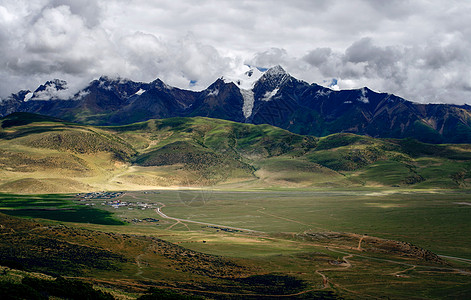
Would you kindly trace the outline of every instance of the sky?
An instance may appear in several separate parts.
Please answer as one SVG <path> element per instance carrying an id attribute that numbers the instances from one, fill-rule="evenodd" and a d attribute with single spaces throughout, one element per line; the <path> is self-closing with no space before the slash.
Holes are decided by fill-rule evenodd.
<path id="1" fill-rule="evenodd" d="M 66 80 L 71 94 L 86 86 L 90 81 L 103 75 L 147 82 L 159 78 L 170 85 L 182 88 L 202 90 L 223 75 L 232 76 L 245 72 L 249 66 L 263 68 L 280 65 L 293 76 L 302 80 L 338 89 L 360 88 L 366 86 L 375 91 L 392 93 L 412 101 L 423 103 L 438 103 L 471 104 L 471 1 L 445 0 L 289 0 L 161 0 L 155 1 L 133 0 L 0 0 L 0 99 L 22 89 L 34 90 L 42 83 L 55 78 Z"/>

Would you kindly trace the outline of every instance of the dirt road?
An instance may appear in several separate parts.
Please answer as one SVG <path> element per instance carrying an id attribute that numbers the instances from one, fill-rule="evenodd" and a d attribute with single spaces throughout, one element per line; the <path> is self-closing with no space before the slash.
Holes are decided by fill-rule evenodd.
<path id="1" fill-rule="evenodd" d="M 162 206 L 156 209 L 156 213 L 160 215 L 161 217 L 179 222 L 193 223 L 196 224 L 214 227 L 223 228 L 229 229 L 232 230 L 240 231 L 254 233 L 261 234 L 264 232 L 249 229 L 234 227 L 217 224 L 215 224 L 203 222 L 191 220 L 177 218 L 171 217 L 167 215 L 160 210 L 166 205 L 162 203 L 158 203 L 162 205 Z"/>

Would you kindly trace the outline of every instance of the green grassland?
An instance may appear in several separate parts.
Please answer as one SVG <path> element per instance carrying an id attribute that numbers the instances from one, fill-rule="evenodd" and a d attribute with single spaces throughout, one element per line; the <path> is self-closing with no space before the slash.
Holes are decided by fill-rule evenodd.
<path id="1" fill-rule="evenodd" d="M 113 218 L 111 213 L 106 211 L 94 208 L 90 206 L 80 205 L 70 199 L 70 196 L 53 194 L 54 195 L 43 194 L 31 196 L 4 194 L 0 193 L 0 212 L 8 215 L 35 218 L 40 218 L 68 222 L 79 222 L 108 225 L 119 225 L 124 223 Z"/>
<path id="2" fill-rule="evenodd" d="M 302 299 L 378 299 L 420 299 L 467 298 L 471 293 L 471 192 L 471 147 L 467 145 L 430 145 L 411 140 L 378 139 L 343 133 L 320 138 L 298 135 L 267 125 L 253 125 L 206 118 L 176 118 L 150 121 L 123 126 L 103 127 L 84 126 L 32 114 L 15 114 L 0 120 L 0 265 L 7 267 L 0 271 L 0 287 L 17 289 L 28 283 L 23 278 L 48 275 L 51 282 L 60 276 L 89 283 L 97 290 L 109 292 L 117 299 L 135 299 L 154 288 L 153 293 L 171 291 L 180 294 L 217 299 L 297 298 Z M 83 201 L 73 193 L 89 191 L 127 191 L 117 199 L 124 205 L 111 205 L 110 200 L 94 198 Z"/>
<path id="3" fill-rule="evenodd" d="M 447 296 L 452 298 L 463 297 L 471 292 L 471 285 L 469 269 L 471 265 L 470 222 L 471 204 L 469 191 L 425 190 L 388 190 L 370 189 L 307 191 L 280 190 L 274 191 L 230 192 L 210 189 L 127 193 L 121 201 L 148 203 L 153 206 L 148 209 L 129 210 L 129 208 L 109 209 L 119 218 L 131 223 L 127 226 L 112 229 L 122 233 L 131 232 L 146 235 L 154 235 L 195 251 L 221 256 L 254 261 L 279 272 L 294 274 L 312 284 L 319 279 L 318 271 L 324 260 L 340 260 L 352 254 L 347 260 L 352 266 L 339 264 L 337 268 L 323 266 L 329 279 L 331 290 L 345 298 L 427 298 L 440 299 Z M 430 250 L 441 255 L 465 258 L 461 261 L 451 260 L 441 263 L 435 263 L 414 254 L 409 256 L 404 252 L 393 250 L 387 246 L 381 251 L 375 237 L 398 241 Z M 162 218 L 155 211 L 155 207 L 160 207 L 169 216 L 187 220 L 180 223 L 174 220 Z M 157 217 L 160 221 L 156 223 L 130 221 Z M 190 221 L 219 224 L 217 227 L 198 224 Z M 225 231 L 223 226 L 240 228 L 239 231 Z M 357 249 L 360 241 L 361 251 Z M 318 235 L 323 238 L 311 238 Z"/>
<path id="4" fill-rule="evenodd" d="M 176 118 L 156 120 L 116 127 L 95 127 L 69 123 L 33 114 L 16 113 L 1 120 L 0 139 L 0 191 L 31 193 L 73 192 L 97 190 L 144 190 L 160 188 L 215 186 L 230 188 L 277 188 L 369 187 L 373 186 L 419 188 L 468 188 L 471 183 L 471 147 L 467 145 L 430 145 L 411 140 L 376 139 L 368 137 L 342 133 L 319 138 L 294 134 L 272 126 L 244 124 L 208 118 Z"/>
<path id="5" fill-rule="evenodd" d="M 126 204 L 116 208 L 104 204 L 109 200 L 91 199 L 85 202 L 109 214 L 126 225 L 115 225 L 97 222 L 91 210 L 88 223 L 81 220 L 56 220 L 54 214 L 40 216 L 53 221 L 37 222 L 1 217 L 2 233 L 0 252 L 5 265 L 20 266 L 26 270 L 86 280 L 101 289 L 105 287 L 116 295 L 132 292 L 132 298 L 136 298 L 152 286 L 212 298 L 258 298 L 262 295 L 288 295 L 292 298 L 341 297 L 348 299 L 362 299 L 388 297 L 392 299 L 415 298 L 437 299 L 466 297 L 471 292 L 470 195 L 467 190 L 353 189 L 298 190 L 228 191 L 205 188 L 198 190 L 185 189 L 138 192 L 127 192 L 117 199 Z M 13 203 L 18 200 L 19 208 L 48 208 L 78 205 L 80 198 L 64 195 L 11 195 L 3 194 L 3 207 L 14 211 Z M 67 261 L 71 250 L 74 255 L 94 255 L 96 263 L 61 264 L 58 269 L 56 261 Z M 185 220 L 167 219 L 157 214 L 157 207 L 168 216 Z M 455 258 L 438 257 L 434 254 L 450 256 Z M 55 252 L 57 246 L 62 252 Z"/>
<path id="6" fill-rule="evenodd" d="M 107 208 L 121 219 L 140 219 L 152 217 L 161 219 L 155 212 L 155 208 L 165 204 L 163 210 L 167 215 L 178 218 L 253 230 L 273 234 L 297 235 L 306 232 L 347 232 L 374 236 L 396 240 L 406 241 L 444 255 L 455 256 L 471 259 L 470 229 L 471 195 L 468 191 L 457 191 L 435 190 L 425 191 L 405 190 L 360 189 L 354 190 L 294 191 L 290 190 L 272 191 L 231 192 L 212 190 L 199 190 L 161 191 L 157 194 L 140 192 L 130 193 L 122 198 L 123 201 L 140 201 L 153 204 L 154 209 L 138 209 L 130 210 L 126 208 Z M 162 219 L 158 226 L 152 223 L 151 228 L 164 228 L 173 225 L 174 221 Z M 200 230 L 202 225 L 188 224 L 191 229 Z M 188 231 L 187 227 L 179 226 L 179 230 Z M 140 223 L 135 226 L 145 226 Z"/>

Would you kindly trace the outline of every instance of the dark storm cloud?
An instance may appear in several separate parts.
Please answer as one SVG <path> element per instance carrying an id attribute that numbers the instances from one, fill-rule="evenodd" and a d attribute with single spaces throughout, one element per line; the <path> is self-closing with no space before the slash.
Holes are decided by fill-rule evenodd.
<path id="1" fill-rule="evenodd" d="M 402 75 L 404 71 L 401 68 L 401 60 L 404 56 L 404 51 L 399 48 L 395 48 L 390 46 L 386 47 L 375 46 L 370 38 L 362 38 L 361 40 L 354 42 L 351 46 L 346 49 L 344 57 L 345 64 L 351 63 L 356 64 L 361 64 L 364 66 L 362 72 L 356 76 L 364 76 L 368 78 L 373 78 L 378 77 L 395 81 L 399 83 L 406 79 Z"/>
<path id="2" fill-rule="evenodd" d="M 438 102 L 447 100 L 445 95 L 449 93 L 449 100 L 456 102 L 469 102 L 469 88 L 471 84 L 468 78 L 465 74 L 471 61 L 471 57 L 462 41 L 451 40 L 446 43 L 429 42 L 423 45 L 407 46 L 403 45 L 387 46 L 377 46 L 372 38 L 365 37 L 353 43 L 343 51 L 335 51 L 329 48 L 319 48 L 312 50 L 303 57 L 303 61 L 315 68 L 324 77 L 339 78 L 345 82 L 344 88 L 357 87 L 363 83 L 367 86 L 374 87 L 380 90 L 389 92 L 394 91 L 407 98 L 418 101 L 427 102 Z"/>
<path id="3" fill-rule="evenodd" d="M 337 81 L 339 88 L 355 88 L 366 86 L 376 90 L 394 93 L 412 100 L 426 102 L 471 103 L 470 55 L 471 37 L 471 3 L 457 0 L 445 1 L 391 1 L 357 0 L 318 1 L 302 0 L 284 1 L 278 0 L 256 1 L 204 0 L 200 1 L 88 0 L 0 0 L 0 98 L 24 88 L 34 89 L 38 85 L 53 78 L 60 78 L 68 81 L 71 90 L 77 90 L 94 78 L 104 75 L 128 77 L 135 80 L 149 81 L 159 77 L 171 85 L 188 88 L 191 80 L 198 83 L 191 88 L 204 88 L 220 76 L 240 73 L 246 69 L 245 64 L 265 67 L 280 64 L 293 75 L 306 81 L 319 83 Z"/>
<path id="4" fill-rule="evenodd" d="M 309 52 L 304 58 L 305 61 L 314 66 L 319 67 L 320 67 L 328 61 L 332 53 L 332 49 L 330 48 L 318 48 Z"/>

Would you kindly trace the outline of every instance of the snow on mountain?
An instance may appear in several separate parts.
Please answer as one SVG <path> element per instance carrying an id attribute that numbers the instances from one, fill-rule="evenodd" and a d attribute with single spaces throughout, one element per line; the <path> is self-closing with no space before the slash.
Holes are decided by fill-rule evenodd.
<path id="1" fill-rule="evenodd" d="M 33 92 L 30 92 L 26 94 L 24 98 L 24 101 L 26 101 L 30 100 L 33 96 Z"/>
<path id="2" fill-rule="evenodd" d="M 253 89 L 240 89 L 240 92 L 244 100 L 243 106 L 242 111 L 243 109 L 243 114 L 246 119 L 250 117 L 252 114 L 255 100 L 254 98 L 254 94 L 252 90 Z"/>
<path id="3" fill-rule="evenodd" d="M 226 75 L 221 79 L 223 79 L 225 83 L 231 83 L 231 82 L 235 84 L 241 89 L 249 90 L 253 88 L 254 84 L 261 78 L 264 73 L 257 68 L 252 68 L 248 66 L 246 67 L 250 69 L 241 74 Z"/>
<path id="4" fill-rule="evenodd" d="M 283 78 L 288 75 L 290 75 L 279 65 L 277 65 L 269 69 L 265 72 L 265 75 L 269 77 Z"/>
<path id="5" fill-rule="evenodd" d="M 215 90 L 209 90 L 207 95 L 208 97 L 210 96 L 214 97 L 218 96 L 219 92 L 219 90 L 217 89 L 213 89 Z"/>
<path id="6" fill-rule="evenodd" d="M 242 109 L 244 117 L 247 119 L 252 115 L 255 100 L 254 97 L 253 88 L 256 82 L 263 76 L 264 72 L 255 67 L 245 66 L 249 69 L 241 74 L 226 75 L 222 77 L 225 83 L 234 83 L 239 89 L 244 101 Z"/>
<path id="7" fill-rule="evenodd" d="M 260 78 L 257 82 L 259 84 L 263 84 L 265 88 L 268 92 L 271 92 L 278 88 L 286 82 L 290 77 L 289 73 L 288 73 L 279 65 L 276 66 L 271 68 L 266 71 Z"/>
<path id="8" fill-rule="evenodd" d="M 361 93 L 361 97 L 358 100 L 366 104 L 369 103 L 369 100 L 367 96 L 366 97 L 367 93 L 367 90 L 365 86 L 364 88 L 360 89 Z"/>
<path id="9" fill-rule="evenodd" d="M 68 90 L 67 82 L 63 80 L 55 79 L 51 81 L 47 81 L 44 85 L 39 86 L 32 95 L 27 94 L 28 98 L 27 100 L 39 100 L 62 99 L 68 99 L 68 93 L 67 88 Z"/>
<path id="10" fill-rule="evenodd" d="M 134 94 L 140 96 L 141 95 L 145 92 L 147 91 L 141 88 Z"/>
<path id="11" fill-rule="evenodd" d="M 279 88 L 275 88 L 275 89 L 271 91 L 267 91 L 262 99 L 262 101 L 266 101 L 266 102 L 271 100 L 273 96 L 274 97 L 276 95 L 279 90 Z"/>
<path id="12" fill-rule="evenodd" d="M 288 80 L 291 76 L 280 66 L 278 65 L 271 68 L 264 72 L 260 71 L 260 69 L 247 66 L 248 70 L 241 74 L 229 76 L 223 76 L 222 78 L 225 83 L 233 83 L 239 87 L 241 95 L 242 95 L 244 102 L 242 110 L 245 118 L 249 118 L 252 114 L 255 101 L 254 88 L 256 84 L 261 83 L 264 85 L 267 90 L 263 96 L 262 101 L 270 101 L 277 93 L 280 86 Z"/>

